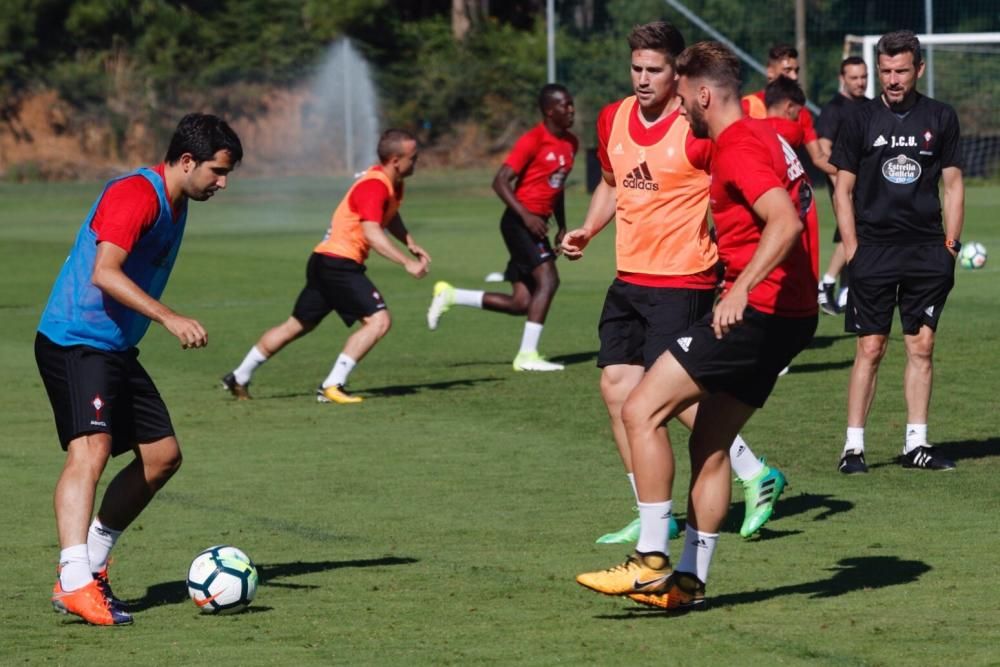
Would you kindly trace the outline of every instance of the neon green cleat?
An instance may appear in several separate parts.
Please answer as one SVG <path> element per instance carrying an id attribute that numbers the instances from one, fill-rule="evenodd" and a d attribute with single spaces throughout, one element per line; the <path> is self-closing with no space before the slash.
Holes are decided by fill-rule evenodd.
<path id="1" fill-rule="evenodd" d="M 454 304 L 455 294 L 455 288 L 450 284 L 444 281 L 438 281 L 433 288 L 432 300 L 427 313 L 427 322 L 428 328 L 432 331 L 436 329 L 441 316 L 449 310 L 450 306 Z"/>
<path id="2" fill-rule="evenodd" d="M 549 361 L 536 351 L 534 352 L 519 352 L 516 357 L 513 363 L 513 370 L 518 371 L 550 372 L 564 370 L 564 365 Z"/>
<path id="3" fill-rule="evenodd" d="M 748 538 L 755 534 L 771 517 L 775 505 L 786 485 L 786 478 L 780 470 L 765 465 L 759 474 L 753 479 L 743 482 L 745 501 L 745 518 L 740 531 L 741 537 Z"/>
<path id="4" fill-rule="evenodd" d="M 596 544 L 625 544 L 634 543 L 638 541 L 640 530 L 640 520 L 638 517 L 626 526 L 618 531 L 603 535 L 596 540 Z M 669 539 L 673 539 L 679 536 L 680 533 L 678 525 L 672 514 L 669 520 Z"/>

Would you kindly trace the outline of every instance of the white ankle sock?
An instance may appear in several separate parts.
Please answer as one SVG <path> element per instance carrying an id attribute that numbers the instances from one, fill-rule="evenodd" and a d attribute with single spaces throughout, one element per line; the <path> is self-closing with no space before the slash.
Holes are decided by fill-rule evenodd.
<path id="1" fill-rule="evenodd" d="M 927 440 L 927 424 L 908 424 L 906 426 L 905 444 L 903 452 L 905 454 L 919 447 L 928 445 Z"/>
<path id="2" fill-rule="evenodd" d="M 676 568 L 676 570 L 695 574 L 703 583 L 707 583 L 707 576 L 716 545 L 719 537 L 718 533 L 707 533 L 690 528 L 685 531 L 685 539 L 684 550 L 680 561 Z"/>
<path id="3" fill-rule="evenodd" d="M 111 551 L 123 531 L 111 529 L 101 523 L 98 517 L 95 517 L 88 531 L 87 544 L 91 572 L 96 573 L 105 568 Z"/>
<path id="4" fill-rule="evenodd" d="M 482 308 L 483 299 L 485 292 L 481 290 L 472 290 L 455 288 L 453 293 L 454 295 L 454 305 Z"/>
<path id="5" fill-rule="evenodd" d="M 524 353 L 536 352 L 544 324 L 527 321 L 525 325 L 522 337 L 521 346 L 519 352 Z"/>
<path id="6" fill-rule="evenodd" d="M 60 555 L 60 571 L 59 576 L 62 589 L 67 592 L 79 589 L 88 584 L 93 578 L 90 567 L 87 544 L 83 543 L 62 549 Z"/>
<path id="7" fill-rule="evenodd" d="M 857 450 L 864 451 L 864 427 L 848 427 L 846 431 L 846 439 L 843 452 L 846 453 Z"/>
<path id="8" fill-rule="evenodd" d="M 746 481 L 752 479 L 758 475 L 764 466 L 752 451 L 740 435 L 737 435 L 732 444 L 730 450 L 730 458 L 733 472 L 742 481 Z"/>
<path id="9" fill-rule="evenodd" d="M 635 550 L 641 553 L 659 552 L 669 556 L 669 520 L 672 508 L 672 501 L 654 503 L 637 502 L 641 525 L 639 539 Z"/>
<path id="10" fill-rule="evenodd" d="M 824 274 L 823 279 L 821 285 L 832 285 L 836 284 L 837 278 L 828 274 Z"/>
<path id="11" fill-rule="evenodd" d="M 348 378 L 351 372 L 357 364 L 357 362 L 345 354 L 341 353 L 338 357 L 329 374 L 322 384 L 322 388 L 326 388 L 334 385 L 338 385 L 342 386 L 346 385 Z"/>
<path id="12" fill-rule="evenodd" d="M 253 372 L 268 359 L 256 346 L 253 346 L 239 366 L 233 372 L 236 382 L 242 385 L 246 385 L 250 382 Z"/>

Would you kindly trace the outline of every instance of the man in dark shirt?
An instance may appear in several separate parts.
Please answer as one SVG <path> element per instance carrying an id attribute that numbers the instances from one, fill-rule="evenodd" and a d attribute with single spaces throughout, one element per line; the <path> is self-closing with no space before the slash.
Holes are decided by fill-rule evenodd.
<path id="1" fill-rule="evenodd" d="M 936 454 L 927 441 L 927 421 L 932 383 L 932 355 L 937 324 L 954 280 L 954 265 L 963 224 L 964 201 L 958 121 L 954 108 L 917 93 L 916 82 L 924 70 L 919 41 L 910 30 L 885 34 L 877 44 L 878 74 L 883 91 L 879 98 L 856 109 L 840 130 L 831 161 L 839 169 L 835 189 L 835 209 L 851 274 L 845 329 L 858 335 L 855 360 L 848 390 L 848 422 L 846 442 L 838 469 L 845 474 L 868 472 L 864 457 L 864 428 L 874 396 L 878 369 L 887 347 L 893 312 L 898 304 L 907 355 L 904 377 L 907 423 L 901 463 L 904 467 L 943 470 L 955 468 L 953 463 Z M 937 192 L 941 181 L 944 187 L 944 208 Z"/>
<path id="2" fill-rule="evenodd" d="M 832 155 L 832 149 L 845 118 L 856 109 L 859 103 L 867 100 L 865 95 L 868 81 L 867 66 L 862 58 L 854 55 L 842 61 L 840 68 L 840 89 L 822 109 L 816 124 L 816 129 L 821 150 L 828 155 Z M 848 272 L 844 271 L 845 260 L 844 249 L 839 230 L 835 228 L 833 239 L 835 247 L 826 272 L 818 286 L 818 303 L 823 312 L 833 315 L 839 314 L 843 311 L 841 305 L 845 297 L 849 281 Z M 836 175 L 826 174 L 831 198 L 833 197 Z M 839 294 L 835 289 L 838 275 L 841 281 L 841 290 Z"/>

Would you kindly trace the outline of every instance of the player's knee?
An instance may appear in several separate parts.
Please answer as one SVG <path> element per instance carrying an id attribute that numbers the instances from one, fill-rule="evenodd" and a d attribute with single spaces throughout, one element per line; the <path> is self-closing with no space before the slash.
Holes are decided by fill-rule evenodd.
<path id="1" fill-rule="evenodd" d="M 887 338 L 874 337 L 866 337 L 859 339 L 858 346 L 858 354 L 870 362 L 876 363 L 880 361 L 885 354 L 887 347 Z"/>
<path id="2" fill-rule="evenodd" d="M 631 395 L 622 406 L 621 413 L 622 421 L 627 431 L 631 432 L 635 430 L 643 430 L 651 427 L 656 428 L 655 420 L 644 402 Z"/>
<path id="3" fill-rule="evenodd" d="M 512 296 L 511 303 L 511 314 L 516 315 L 525 315 L 531 302 L 531 294 L 525 291 L 526 292 L 517 292 Z"/>
<path id="4" fill-rule="evenodd" d="M 367 320 L 366 325 L 372 327 L 372 330 L 376 337 L 380 339 L 388 333 L 392 325 L 392 319 L 388 311 L 384 310 L 379 312 Z"/>

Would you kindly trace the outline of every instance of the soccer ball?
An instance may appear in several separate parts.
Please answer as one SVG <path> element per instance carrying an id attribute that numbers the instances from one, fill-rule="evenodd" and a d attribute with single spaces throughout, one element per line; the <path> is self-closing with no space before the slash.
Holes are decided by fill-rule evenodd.
<path id="1" fill-rule="evenodd" d="M 239 612 L 246 608 L 255 597 L 258 581 L 258 572 L 250 558 L 241 550 L 233 546 L 219 545 L 204 550 L 195 557 L 190 566 L 187 577 L 187 585 L 190 596 L 201 612 L 211 614 L 227 614 Z"/>
<path id="2" fill-rule="evenodd" d="M 978 269 L 984 266 L 988 257 L 986 248 L 983 244 L 976 242 L 969 242 L 962 245 L 958 258 L 961 266 L 968 269 Z"/>

